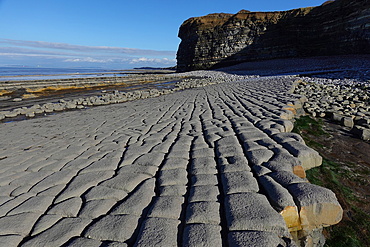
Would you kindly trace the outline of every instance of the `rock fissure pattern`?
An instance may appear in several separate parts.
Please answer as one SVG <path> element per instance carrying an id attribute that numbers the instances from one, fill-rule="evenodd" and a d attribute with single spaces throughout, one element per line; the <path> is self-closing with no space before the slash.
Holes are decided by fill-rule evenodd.
<path id="1" fill-rule="evenodd" d="M 61 113 L 50 117 L 2 124 L 0 158 L 0 246 L 245 246 L 319 246 L 323 244 L 321 228 L 341 221 L 342 210 L 335 196 L 330 190 L 310 184 L 305 178 L 305 170 L 321 164 L 321 158 L 318 153 L 306 146 L 300 136 L 290 132 L 294 126 L 291 120 L 302 105 L 299 96 L 286 93 L 293 85 L 292 77 L 268 77 L 246 79 L 187 90 L 159 97 L 94 108 L 86 111 Z"/>

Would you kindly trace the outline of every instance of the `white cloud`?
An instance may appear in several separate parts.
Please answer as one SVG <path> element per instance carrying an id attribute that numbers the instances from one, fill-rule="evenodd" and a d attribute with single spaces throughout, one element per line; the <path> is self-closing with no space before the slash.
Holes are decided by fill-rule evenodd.
<path id="1" fill-rule="evenodd" d="M 83 62 L 100 63 L 107 63 L 115 61 L 112 59 L 97 59 L 89 57 L 85 57 L 87 58 L 72 58 L 64 60 L 64 62 Z"/>
<path id="2" fill-rule="evenodd" d="M 147 62 L 145 63 L 158 63 L 171 64 L 176 62 L 176 60 L 175 59 L 163 58 L 153 58 L 142 57 L 138 58 L 135 58 L 130 61 L 131 64 Z"/>
<path id="3" fill-rule="evenodd" d="M 45 49 L 52 49 L 72 51 L 79 52 L 89 52 L 87 53 L 94 52 L 115 53 L 119 53 L 129 55 L 141 55 L 162 56 L 173 56 L 177 53 L 174 51 L 164 51 L 152 50 L 129 48 L 118 47 L 98 46 L 86 46 L 76 45 L 64 43 L 48 42 L 40 41 L 27 41 L 7 39 L 0 39 L 0 43 L 5 44 L 16 46 L 25 47 L 29 47 Z"/>
<path id="4" fill-rule="evenodd" d="M 71 66 L 74 67 L 92 66 L 111 67 L 118 67 L 131 68 L 134 66 L 153 66 L 157 67 L 166 66 L 172 66 L 176 64 L 175 56 L 175 52 L 167 51 L 159 51 L 128 48 L 94 46 L 83 46 L 60 43 L 56 43 L 37 41 L 27 41 L 4 39 L 0 39 L 0 66 L 5 66 L 9 64 L 25 64 L 31 66 L 40 64 L 51 67 L 58 67 L 62 66 L 67 67 Z"/>

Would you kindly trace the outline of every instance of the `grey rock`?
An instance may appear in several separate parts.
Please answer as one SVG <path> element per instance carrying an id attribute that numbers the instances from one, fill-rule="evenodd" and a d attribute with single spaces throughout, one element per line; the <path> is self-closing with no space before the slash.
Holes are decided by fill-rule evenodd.
<path id="1" fill-rule="evenodd" d="M 68 242 L 67 246 L 70 247 L 77 247 L 86 246 L 93 247 L 97 247 L 101 246 L 102 242 L 98 240 L 90 239 L 88 238 L 78 237 Z"/>
<path id="2" fill-rule="evenodd" d="M 160 191 L 159 194 L 161 196 L 182 196 L 186 194 L 187 188 L 185 185 L 170 185 L 166 186 L 161 186 L 159 190 Z"/>
<path id="3" fill-rule="evenodd" d="M 219 190 L 217 186 L 213 185 L 204 185 L 202 186 L 194 186 L 190 188 L 189 198 L 189 202 L 212 201 L 216 201 L 218 200 Z"/>
<path id="4" fill-rule="evenodd" d="M 158 197 L 154 199 L 153 204 L 150 210 L 149 209 L 148 217 L 166 218 L 173 219 L 179 219 L 180 217 L 181 212 L 182 208 L 182 204 L 184 203 L 184 197 L 174 196 L 167 196 L 165 197 Z"/>
<path id="5" fill-rule="evenodd" d="M 256 165 L 260 165 L 263 163 L 268 161 L 273 157 L 274 153 L 273 151 L 266 149 L 257 149 L 255 150 L 248 151 L 247 150 L 246 155 L 251 164 Z"/>
<path id="6" fill-rule="evenodd" d="M 132 215 L 107 215 L 88 227 L 84 234 L 86 238 L 105 241 L 103 240 L 124 242 L 131 238 L 138 224 L 139 217 Z"/>
<path id="7" fill-rule="evenodd" d="M 266 197 L 260 194 L 249 192 L 245 192 L 247 193 L 231 194 L 226 196 L 225 201 L 225 205 L 226 217 L 229 231 L 266 231 L 275 233 L 279 236 L 285 236 L 289 237 L 290 235 L 283 217 L 271 207 Z"/>
<path id="8" fill-rule="evenodd" d="M 177 185 L 186 185 L 188 181 L 187 178 L 187 173 L 185 169 L 179 168 L 178 169 L 164 170 L 161 171 L 159 177 L 158 181 L 160 186 Z"/>
<path id="9" fill-rule="evenodd" d="M 285 242 L 275 233 L 264 231 L 233 231 L 228 234 L 228 242 L 230 247 L 254 246 L 274 247 L 285 246 Z"/>
<path id="10" fill-rule="evenodd" d="M 173 157 L 165 160 L 163 166 L 162 165 L 162 170 L 166 170 L 175 169 L 179 168 L 186 169 L 189 162 L 187 159 L 175 157 Z"/>
<path id="11" fill-rule="evenodd" d="M 115 189 L 123 190 L 128 193 L 130 193 L 137 186 L 142 182 L 147 179 L 153 177 L 147 174 L 137 173 L 119 173 L 118 175 L 101 183 L 100 185 Z"/>
<path id="12" fill-rule="evenodd" d="M 250 171 L 250 169 L 248 161 L 244 155 L 243 156 L 239 156 L 223 157 L 219 158 L 219 168 L 222 173 L 232 172 L 243 171 Z"/>
<path id="13" fill-rule="evenodd" d="M 155 189 L 155 179 L 152 178 L 147 180 L 136 190 L 131 194 L 120 204 L 112 210 L 111 214 L 117 215 L 122 214 L 128 214 L 132 215 L 141 216 L 142 213 L 144 209 L 145 208 L 149 205 L 152 200 L 152 197 L 155 196 L 154 187 Z"/>
<path id="14" fill-rule="evenodd" d="M 186 224 L 212 224 L 219 225 L 220 223 L 220 216 L 219 214 L 220 206 L 218 202 L 194 202 L 189 204 L 188 204 L 186 212 Z"/>
<path id="15" fill-rule="evenodd" d="M 78 197 L 82 195 L 87 189 L 98 184 L 99 182 L 109 178 L 113 176 L 114 175 L 114 171 L 101 171 L 99 172 L 92 172 L 80 174 L 73 179 L 72 181 L 63 192 L 63 193 L 58 196 L 55 201 L 57 203 L 69 198 L 74 197 Z"/>
<path id="16" fill-rule="evenodd" d="M 23 237 L 19 235 L 0 235 L 0 246 L 15 247 L 19 246 L 19 244 L 23 239 Z"/>
<path id="17" fill-rule="evenodd" d="M 17 235 L 26 236 L 31 230 L 34 224 L 37 220 L 40 215 L 40 213 L 22 213 L 17 215 L 5 216 L 1 218 L 0 219 L 0 231 L 2 235 Z"/>
<path id="18" fill-rule="evenodd" d="M 99 185 L 94 187 L 92 187 L 85 195 L 84 193 L 84 197 L 86 201 L 102 199 L 112 199 L 117 201 L 122 200 L 125 196 L 126 198 L 127 194 L 125 191 L 111 188 Z"/>
<path id="19" fill-rule="evenodd" d="M 79 218 L 64 218 L 50 228 L 40 234 L 35 236 L 23 244 L 23 246 L 60 246 L 67 242 L 71 238 L 75 236 L 79 236 L 83 230 L 91 221 Z"/>
<path id="20" fill-rule="evenodd" d="M 77 216 L 81 218 L 94 219 L 102 215 L 104 215 L 108 213 L 112 207 L 116 204 L 116 200 L 109 199 L 105 199 L 103 200 L 91 200 L 87 202 L 83 206 L 79 212 Z"/>
<path id="21" fill-rule="evenodd" d="M 51 215 L 45 214 L 47 215 L 44 215 L 39 218 L 34 226 L 30 235 L 33 236 L 38 234 L 50 228 L 60 220 L 63 218 L 61 215 Z"/>
<path id="22" fill-rule="evenodd" d="M 191 177 L 191 182 L 192 186 L 212 185 L 217 185 L 218 183 L 217 176 L 212 174 L 199 174 Z"/>
<path id="23" fill-rule="evenodd" d="M 301 183 L 308 182 L 308 180 L 306 179 L 301 178 L 291 172 L 287 171 L 276 171 L 278 172 L 274 172 L 267 174 L 284 187 L 286 187 L 286 188 L 290 185 L 296 183 Z"/>
<path id="24" fill-rule="evenodd" d="M 296 206 L 293 198 L 288 191 L 288 190 L 268 176 L 262 176 L 258 177 L 259 184 L 261 184 L 267 196 L 267 197 L 274 208 L 279 212 L 283 211 L 286 207 L 294 207 Z M 298 213 L 297 216 L 298 218 Z"/>
<path id="25" fill-rule="evenodd" d="M 185 226 L 183 240 L 183 246 L 186 247 L 209 247 L 222 246 L 222 241 L 220 231 L 221 233 L 221 227 L 217 225 L 203 224 L 191 224 Z"/>
<path id="26" fill-rule="evenodd" d="M 82 203 L 82 201 L 80 197 L 73 197 L 54 205 L 48 210 L 48 214 L 55 214 L 60 215 L 64 217 L 76 217 L 81 207 Z"/>
<path id="27" fill-rule="evenodd" d="M 7 215 L 14 215 L 22 213 L 26 213 L 30 212 L 41 213 L 45 212 L 47 209 L 51 204 L 54 199 L 54 197 L 50 196 L 35 196 L 26 200 L 21 204 L 9 212 Z"/>
<path id="28" fill-rule="evenodd" d="M 156 246 L 177 247 L 177 229 L 180 221 L 174 219 L 160 218 L 147 218 L 143 223 L 142 227 L 141 227 L 139 235 L 135 244 L 134 245 L 135 247 L 148 246 L 146 247 L 152 246 Z"/>
<path id="29" fill-rule="evenodd" d="M 303 168 L 306 170 L 319 166 L 322 164 L 322 158 L 317 151 L 313 150 L 313 149 L 308 147 L 300 142 L 296 141 L 292 141 L 288 142 L 285 142 L 283 145 L 288 151 L 296 157 L 298 158 L 301 163 Z"/>
<path id="30" fill-rule="evenodd" d="M 259 189 L 257 181 L 253 176 L 254 175 L 250 172 L 244 171 L 238 171 L 240 172 L 235 172 L 225 173 L 221 174 L 222 183 L 224 191 L 225 194 L 229 194 L 245 192 L 255 192 L 259 191 Z"/>

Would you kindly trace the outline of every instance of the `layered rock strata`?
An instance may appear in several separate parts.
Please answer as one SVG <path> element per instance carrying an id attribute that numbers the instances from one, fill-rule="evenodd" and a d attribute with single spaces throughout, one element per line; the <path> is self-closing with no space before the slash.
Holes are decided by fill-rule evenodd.
<path id="1" fill-rule="evenodd" d="M 83 111 L 65 112 L 44 118 L 2 124 L 0 152 L 0 242 L 10 246 L 221 246 L 323 246 L 323 240 L 321 232 L 323 227 L 339 222 L 343 212 L 334 194 L 329 190 L 309 183 L 305 177 L 305 168 L 320 165 L 318 153 L 306 146 L 300 136 L 290 132 L 293 127 L 292 119 L 303 103 L 300 96 L 287 93 L 295 79 L 287 77 L 269 77 L 265 78 L 252 78 L 191 89 L 157 97 L 98 107 Z"/>
<path id="2" fill-rule="evenodd" d="M 336 0 L 318 7 L 296 9 L 288 11 L 268 12 L 251 12 L 243 10 L 235 14 L 212 14 L 201 17 L 190 18 L 181 25 L 178 35 L 181 39 L 177 55 L 177 67 L 179 71 L 184 71 L 222 67 L 246 61 L 291 57 L 300 57 L 320 55 L 330 55 L 364 53 L 369 53 L 370 47 L 370 2 L 366 0 Z"/>

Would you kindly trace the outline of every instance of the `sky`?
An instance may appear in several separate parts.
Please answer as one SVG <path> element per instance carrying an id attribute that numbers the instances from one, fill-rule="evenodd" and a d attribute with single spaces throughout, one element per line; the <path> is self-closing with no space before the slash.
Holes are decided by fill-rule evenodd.
<path id="1" fill-rule="evenodd" d="M 58 67 L 69 68 L 88 67 L 114 69 L 130 69 L 136 67 L 167 67 L 176 65 L 176 51 L 181 40 L 177 37 L 179 28 L 184 21 L 191 17 L 201 16 L 213 13 L 236 13 L 242 9 L 253 11 L 274 11 L 321 5 L 326 0 L 255 0 L 251 1 L 245 0 L 186 0 L 180 1 L 168 0 L 24 0 L 0 0 L 0 66 Z"/>

